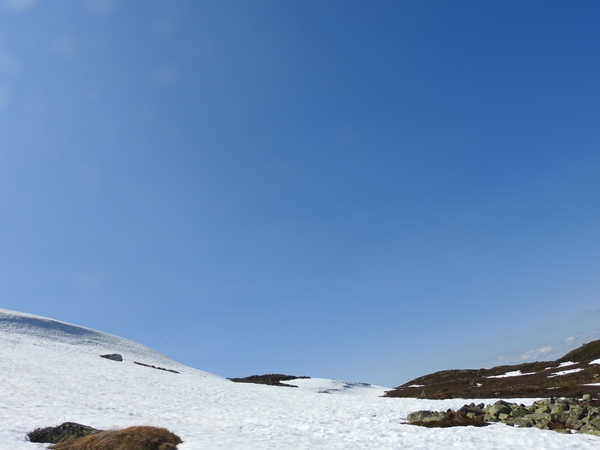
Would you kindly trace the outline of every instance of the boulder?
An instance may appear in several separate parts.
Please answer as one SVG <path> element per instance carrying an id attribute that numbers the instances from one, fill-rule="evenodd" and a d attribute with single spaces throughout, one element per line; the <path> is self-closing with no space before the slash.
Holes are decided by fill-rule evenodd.
<path id="1" fill-rule="evenodd" d="M 442 421 L 446 421 L 450 419 L 447 414 L 443 412 L 430 411 L 424 410 L 420 410 L 422 411 L 417 411 L 412 413 L 408 415 L 407 420 L 410 422 L 421 422 Z"/>
<path id="2" fill-rule="evenodd" d="M 506 418 L 513 411 L 509 403 L 502 400 L 499 400 L 490 407 L 487 411 L 484 418 L 487 421 L 496 421 L 500 420 L 499 417 L 500 414 L 506 414 Z"/>
<path id="3" fill-rule="evenodd" d="M 114 353 L 116 354 L 110 354 L 100 355 L 100 357 L 114 361 L 122 362 L 123 360 L 122 355 L 118 354 Z"/>

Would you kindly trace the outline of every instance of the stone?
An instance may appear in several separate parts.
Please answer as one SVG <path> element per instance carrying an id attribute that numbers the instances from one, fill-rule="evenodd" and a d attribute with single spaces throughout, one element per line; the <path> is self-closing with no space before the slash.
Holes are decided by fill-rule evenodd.
<path id="1" fill-rule="evenodd" d="M 499 400 L 490 407 L 487 411 L 484 418 L 485 420 L 494 421 L 498 421 L 499 414 L 510 414 L 512 411 L 510 404 L 502 400 Z"/>
<path id="2" fill-rule="evenodd" d="M 443 412 L 440 412 L 423 410 L 422 411 L 418 411 L 411 413 L 406 417 L 409 422 L 420 422 L 441 421 L 446 421 L 450 419 L 447 414 Z"/>
<path id="3" fill-rule="evenodd" d="M 525 427 L 529 428 L 534 426 L 534 422 L 532 418 L 525 416 L 527 417 L 520 417 L 516 418 L 511 422 L 516 426 L 521 427 Z"/>
<path id="4" fill-rule="evenodd" d="M 463 405 L 458 411 L 459 414 L 472 418 L 484 415 L 485 411 L 483 409 L 483 405 L 478 406 L 473 403 L 469 404 L 471 405 Z"/>
<path id="5" fill-rule="evenodd" d="M 510 415 L 515 418 L 519 417 L 523 417 L 528 414 L 529 414 L 529 410 L 526 408 L 521 406 L 517 406 L 519 407 L 512 409 Z"/>
<path id="6" fill-rule="evenodd" d="M 579 429 L 580 434 L 581 433 L 590 434 L 600 436 L 600 431 L 598 430 L 594 427 L 588 424 L 584 425 Z"/>
<path id="7" fill-rule="evenodd" d="M 576 405 L 569 410 L 569 417 L 570 419 L 579 420 L 583 419 L 587 414 L 587 408 Z"/>
<path id="8" fill-rule="evenodd" d="M 103 355 L 100 355 L 100 357 L 114 361 L 122 362 L 123 360 L 122 355 L 118 354 L 107 354 Z"/>
<path id="9" fill-rule="evenodd" d="M 584 424 L 582 421 L 570 418 L 570 419 L 567 420 L 566 424 L 565 424 L 567 428 L 575 430 L 579 430 Z"/>
<path id="10" fill-rule="evenodd" d="M 562 413 L 560 412 L 568 411 L 569 409 L 569 405 L 566 403 L 564 403 L 560 402 L 562 403 L 557 403 L 554 407 L 550 412 L 553 414 Z"/>

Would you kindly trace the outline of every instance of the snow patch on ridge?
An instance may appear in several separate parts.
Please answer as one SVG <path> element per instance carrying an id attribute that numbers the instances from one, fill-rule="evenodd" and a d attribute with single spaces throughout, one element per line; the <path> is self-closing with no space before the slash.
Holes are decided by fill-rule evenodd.
<path id="1" fill-rule="evenodd" d="M 486 377 L 489 378 L 503 378 L 521 376 L 531 375 L 535 374 L 535 372 L 529 373 L 523 373 L 519 370 L 515 371 L 513 371 L 500 375 Z"/>

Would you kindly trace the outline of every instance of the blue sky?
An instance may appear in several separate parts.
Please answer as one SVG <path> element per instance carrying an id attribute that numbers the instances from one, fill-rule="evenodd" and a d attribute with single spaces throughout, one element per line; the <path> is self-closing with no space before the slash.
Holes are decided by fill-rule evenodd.
<path id="1" fill-rule="evenodd" d="M 133 339 L 188 365 L 228 377 L 274 372 L 342 379 L 394 386 L 434 370 L 488 366 L 553 353 L 600 334 L 600 6 L 599 2 L 515 1 L 63 1 L 7 0 L 0 6 L 0 307 L 51 317 Z"/>

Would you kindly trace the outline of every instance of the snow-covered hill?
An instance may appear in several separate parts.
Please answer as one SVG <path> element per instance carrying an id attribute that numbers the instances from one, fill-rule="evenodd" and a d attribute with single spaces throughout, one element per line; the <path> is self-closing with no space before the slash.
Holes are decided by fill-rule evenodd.
<path id="1" fill-rule="evenodd" d="M 465 449 L 598 449 L 600 437 L 585 435 L 566 435 L 535 429 L 519 429 L 497 424 L 484 428 L 427 429 L 404 424 L 403 420 L 410 412 L 420 409 L 459 408 L 465 400 L 447 400 L 443 401 L 383 398 L 372 396 L 373 390 L 364 385 L 326 380 L 294 380 L 294 384 L 305 383 L 298 389 L 234 383 L 223 378 L 182 365 L 146 347 L 118 337 L 54 320 L 4 310 L 0 310 L 0 450 L 30 450 L 47 448 L 45 444 L 34 444 L 27 440 L 26 433 L 36 428 L 72 421 L 103 429 L 118 428 L 134 425 L 164 426 L 183 438 L 184 443 L 179 445 L 179 450 L 214 449 L 417 449 L 435 450 L 455 447 Z M 98 357 L 107 353 L 123 354 L 124 362 L 118 362 Z M 135 361 L 180 372 L 175 373 L 139 365 Z"/>

